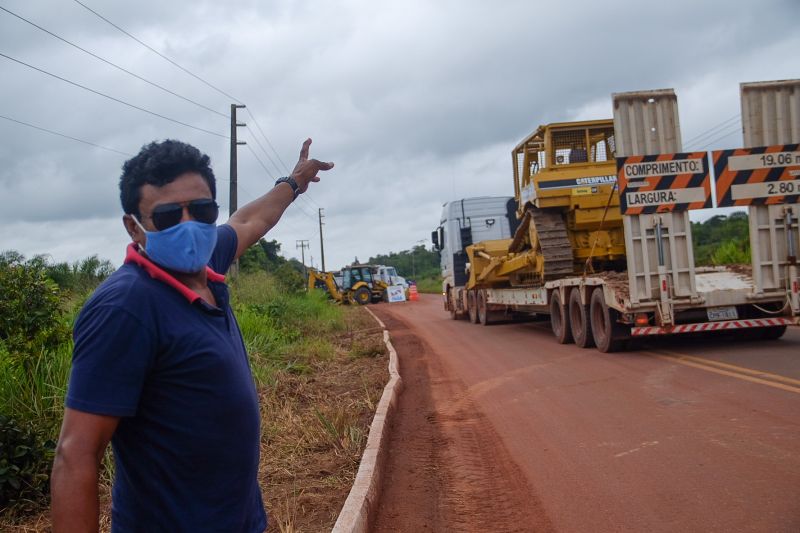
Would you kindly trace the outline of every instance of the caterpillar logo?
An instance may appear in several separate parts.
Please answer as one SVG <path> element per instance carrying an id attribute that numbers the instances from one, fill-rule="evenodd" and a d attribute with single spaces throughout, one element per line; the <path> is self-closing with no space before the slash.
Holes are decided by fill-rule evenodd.
<path id="1" fill-rule="evenodd" d="M 712 207 L 710 176 L 705 152 L 693 152 L 642 156 L 633 156 L 617 158 L 617 175 L 620 191 L 620 210 L 626 215 L 647 214 L 672 211 L 680 211 Z"/>
<path id="2" fill-rule="evenodd" d="M 616 183 L 618 177 L 611 175 L 607 176 L 596 176 L 580 178 L 576 178 L 576 184 L 580 186 L 581 185 L 590 185 L 607 184 L 611 184 Z"/>
<path id="3" fill-rule="evenodd" d="M 753 148 L 712 151 L 712 159 L 715 171 L 717 203 L 718 207 L 754 205 L 768 205 L 800 202 L 800 144 L 787 144 Z"/>
<path id="4" fill-rule="evenodd" d="M 584 186 L 617 184 L 617 175 L 602 175 L 600 176 L 593 176 L 542 181 L 537 183 L 537 185 L 540 190 L 544 190 L 568 188 L 572 188 Z"/>

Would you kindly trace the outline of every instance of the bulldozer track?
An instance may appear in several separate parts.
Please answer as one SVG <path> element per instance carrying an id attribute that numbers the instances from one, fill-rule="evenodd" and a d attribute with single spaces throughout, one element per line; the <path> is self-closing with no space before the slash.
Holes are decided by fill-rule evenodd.
<path id="1" fill-rule="evenodd" d="M 533 208 L 528 210 L 531 226 L 535 229 L 539 244 L 539 252 L 544 260 L 544 279 L 548 280 L 575 273 L 572 252 L 572 246 L 569 240 L 566 226 L 560 212 Z"/>

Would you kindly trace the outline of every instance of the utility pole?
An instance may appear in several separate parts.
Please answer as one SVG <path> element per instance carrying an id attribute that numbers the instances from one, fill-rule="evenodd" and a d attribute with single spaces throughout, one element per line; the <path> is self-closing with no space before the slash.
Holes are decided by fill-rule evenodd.
<path id="1" fill-rule="evenodd" d="M 323 222 L 322 223 L 323 215 L 323 209 L 319 207 L 318 211 L 319 217 L 320 244 L 321 254 L 321 269 L 324 273 L 325 271 L 324 246 L 323 241 L 323 234 L 322 230 Z"/>
<path id="2" fill-rule="evenodd" d="M 237 141 L 237 127 L 243 127 L 247 124 L 237 122 L 236 115 L 236 110 L 246 106 L 238 104 L 231 104 L 231 123 L 230 146 L 230 181 L 229 204 L 229 217 L 233 215 L 238 208 L 238 195 L 237 182 L 238 178 L 237 165 L 237 146 L 247 144 L 243 141 Z M 238 275 L 238 258 L 231 266 L 229 270 L 232 276 Z"/>
<path id="3" fill-rule="evenodd" d="M 415 265 L 415 260 L 416 248 L 421 244 L 425 245 L 423 244 L 427 241 L 423 240 L 420 240 L 416 241 L 415 245 L 412 249 L 411 253 L 412 265 L 412 279 L 416 282 Z"/>
<path id="4" fill-rule="evenodd" d="M 238 203 L 237 182 L 238 178 L 237 165 L 237 146 L 247 144 L 243 141 L 237 141 L 237 127 L 243 127 L 247 124 L 237 122 L 236 115 L 238 108 L 244 108 L 244 105 L 236 104 L 231 104 L 231 123 L 230 146 L 230 191 L 229 216 L 232 216 L 238 207 Z"/>
<path id="5" fill-rule="evenodd" d="M 306 268 L 305 260 L 304 256 L 304 252 L 306 248 L 310 248 L 309 241 L 307 240 L 296 240 L 296 248 L 301 248 L 301 255 L 304 272 L 305 277 L 308 278 L 308 274 Z"/>

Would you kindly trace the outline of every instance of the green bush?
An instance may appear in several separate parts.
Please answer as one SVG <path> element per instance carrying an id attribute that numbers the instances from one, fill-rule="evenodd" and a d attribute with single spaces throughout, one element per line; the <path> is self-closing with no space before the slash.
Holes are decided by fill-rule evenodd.
<path id="1" fill-rule="evenodd" d="M 37 507 L 46 500 L 49 489 L 49 475 L 55 444 L 50 440 L 45 440 L 39 431 L 29 424 L 18 424 L 15 420 L 0 414 L 0 511 L 10 506 L 32 509 Z"/>
<path id="2" fill-rule="evenodd" d="M 718 265 L 741 264 L 747 264 L 751 263 L 751 254 L 749 241 L 733 240 L 722 243 L 719 247 L 715 249 L 711 255 L 711 263 Z"/>
<path id="3" fill-rule="evenodd" d="M 18 365 L 27 368 L 36 363 L 32 360 L 45 350 L 55 348 L 68 339 L 69 331 L 64 323 L 58 286 L 48 277 L 44 262 L 39 260 L 32 260 L 25 263 L 21 254 L 0 254 L 0 344 L 4 345 L 7 356 Z"/>

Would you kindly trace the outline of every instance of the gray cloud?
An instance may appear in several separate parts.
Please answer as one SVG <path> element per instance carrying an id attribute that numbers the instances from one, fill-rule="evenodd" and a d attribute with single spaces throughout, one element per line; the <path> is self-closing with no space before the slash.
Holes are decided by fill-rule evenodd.
<path id="1" fill-rule="evenodd" d="M 611 92 L 672 87 L 678 92 L 685 141 L 739 112 L 738 82 L 796 77 L 800 69 L 796 23 L 800 8 L 795 0 L 689 2 L 573 2 L 567 7 L 550 2 L 408 1 L 404 3 L 279 1 L 103 3 L 87 0 L 87 4 L 197 74 L 248 104 L 288 168 L 293 166 L 302 139 L 313 137 L 312 156 L 337 162 L 333 170 L 288 212 L 269 238 L 278 238 L 293 256 L 295 239 L 317 239 L 316 208 L 326 208 L 326 263 L 337 267 L 352 259 L 410 247 L 437 225 L 442 202 L 464 196 L 512 194 L 509 150 L 522 137 L 546 121 L 611 117 Z M 103 232 L 90 241 L 101 255 L 118 262 L 126 239 L 118 227 L 117 178 L 125 157 L 0 120 L 0 223 L 16 228 L 17 236 L 0 238 L 0 249 L 15 248 L 30 254 L 54 245 L 63 259 L 87 256 L 87 240 L 79 238 L 81 226 Z M 210 155 L 219 179 L 220 202 L 227 205 L 228 141 L 120 105 L 0 58 L 0 113 L 132 154 L 152 139 L 178 138 L 195 144 Z M 131 103 L 223 135 L 229 132 L 228 120 L 166 94 L 101 63 L 6 14 L 0 13 L 0 51 Z M 72 2 L 14 0 L 5 7 L 130 70 L 225 114 L 231 101 L 151 53 Z M 239 117 L 250 126 L 239 133 L 269 168 L 266 173 L 247 148 L 240 148 L 240 202 L 264 193 L 286 169 L 271 153 L 276 169 L 253 140 L 255 124 L 245 111 Z M 736 146 L 742 141 L 735 131 L 711 148 Z"/>

